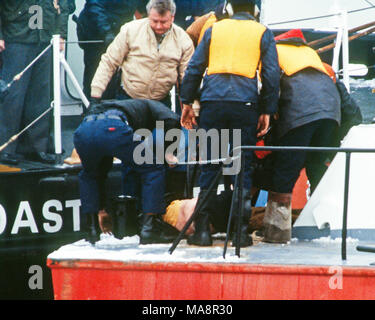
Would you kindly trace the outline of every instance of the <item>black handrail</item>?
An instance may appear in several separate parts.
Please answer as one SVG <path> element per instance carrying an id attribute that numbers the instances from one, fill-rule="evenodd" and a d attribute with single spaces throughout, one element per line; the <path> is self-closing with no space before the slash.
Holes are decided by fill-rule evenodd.
<path id="1" fill-rule="evenodd" d="M 346 247 L 347 227 L 347 217 L 348 203 L 349 187 L 350 167 L 350 161 L 351 153 L 347 151 L 346 155 L 345 170 L 345 175 L 344 194 L 344 198 L 343 217 L 342 238 L 342 245 L 341 252 L 342 260 L 346 260 Z"/>
<path id="2" fill-rule="evenodd" d="M 346 249 L 347 227 L 348 196 L 349 190 L 350 162 L 351 153 L 375 153 L 375 148 L 358 148 L 324 147 L 314 147 L 292 146 L 238 146 L 233 149 L 231 153 L 234 154 L 242 154 L 241 150 L 274 151 L 296 151 L 319 152 L 345 152 L 346 154 L 345 170 L 344 193 L 343 223 L 342 230 L 341 254 L 342 260 L 347 260 Z M 225 159 L 221 159 L 207 160 L 203 162 L 195 161 L 189 163 L 189 164 L 214 163 L 222 163 L 238 158 L 238 155 L 232 157 L 228 157 Z M 176 240 L 168 252 L 172 253 L 177 246 L 187 228 L 183 228 L 177 241 Z M 191 224 L 193 220 L 191 216 L 187 224 Z M 239 249 L 236 247 L 236 253 L 239 257 Z M 243 156 L 241 157 L 241 169 L 242 167 Z M 193 212 L 196 213 L 198 209 Z M 225 256 L 225 250 L 224 252 L 224 258 Z"/>
<path id="3" fill-rule="evenodd" d="M 293 147 L 287 146 L 283 147 L 267 146 L 262 147 L 252 146 L 242 146 L 234 149 L 234 150 L 239 148 L 242 150 L 259 150 L 288 151 L 297 151 L 320 152 L 345 152 L 346 154 L 345 170 L 344 191 L 343 221 L 342 232 L 341 252 L 341 256 L 342 260 L 346 260 L 347 258 L 346 252 L 347 226 L 348 202 L 349 188 L 350 164 L 351 153 L 375 153 L 375 149 L 371 148 L 345 148 L 323 147 Z"/>
<path id="4" fill-rule="evenodd" d="M 352 148 L 330 147 L 313 147 L 293 146 L 240 146 L 233 149 L 233 153 L 239 149 L 246 150 L 252 150 L 267 151 L 265 150 L 274 151 L 301 151 L 322 152 L 343 152 L 348 153 L 346 152 L 355 153 L 375 153 L 375 148 Z"/>

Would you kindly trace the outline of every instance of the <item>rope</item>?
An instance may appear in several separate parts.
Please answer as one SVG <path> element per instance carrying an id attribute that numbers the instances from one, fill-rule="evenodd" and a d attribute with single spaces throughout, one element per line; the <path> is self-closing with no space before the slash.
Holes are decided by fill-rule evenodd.
<path id="1" fill-rule="evenodd" d="M 14 135 L 5 143 L 1 146 L 0 147 L 0 152 L 2 152 L 8 145 L 17 140 L 19 136 L 27 130 L 38 121 L 43 117 L 50 111 L 53 109 L 54 105 L 55 104 L 51 103 L 51 106 L 39 116 L 35 119 L 28 125 L 24 128 L 18 133 Z"/>
<path id="2" fill-rule="evenodd" d="M 44 54 L 51 48 L 52 44 L 50 44 L 32 61 L 29 65 L 28 64 L 24 70 L 17 74 L 13 77 L 12 81 L 9 82 L 6 87 L 7 87 L 8 90 L 13 84 L 15 82 L 19 80 L 27 70 L 31 68 Z"/>
<path id="3" fill-rule="evenodd" d="M 32 62 L 21 72 L 13 78 L 13 80 L 18 81 L 28 69 L 30 69 L 43 55 L 51 48 L 52 44 L 49 44 Z"/>
<path id="4" fill-rule="evenodd" d="M 0 152 L 1 152 L 11 143 L 17 140 L 19 136 L 27 130 L 38 121 L 48 113 L 53 107 L 53 103 L 51 103 L 51 105 L 48 109 L 35 119 L 28 125 L 18 133 L 12 136 L 7 142 L 0 146 Z M 51 48 L 52 44 L 50 44 L 28 65 L 27 65 L 25 69 L 13 77 L 12 81 L 11 81 L 7 84 L 6 89 L 9 89 L 13 84 L 15 82 L 19 80 L 27 70 L 31 68 L 45 53 Z"/>

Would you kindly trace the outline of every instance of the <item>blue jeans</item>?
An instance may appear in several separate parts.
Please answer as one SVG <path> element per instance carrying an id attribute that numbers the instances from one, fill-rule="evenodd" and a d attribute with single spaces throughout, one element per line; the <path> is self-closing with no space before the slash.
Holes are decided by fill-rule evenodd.
<path id="1" fill-rule="evenodd" d="M 132 169 L 134 168 L 123 165 L 122 171 L 123 189 L 123 194 L 132 196 L 136 197 L 140 200 L 141 195 L 140 180 L 139 174 Z M 125 92 L 122 88 L 118 94 L 117 93 L 116 99 L 119 100 L 134 99 Z M 160 100 L 166 107 L 171 108 L 171 101 L 169 93 L 164 99 Z M 156 130 L 153 130 L 153 138 L 156 142 Z M 138 207 L 142 206 L 141 205 L 139 200 L 138 202 Z"/>
<path id="2" fill-rule="evenodd" d="M 165 186 L 165 175 L 163 166 L 150 164 L 140 165 L 135 164 L 133 158 L 133 153 L 134 149 L 140 142 L 133 142 L 133 130 L 124 121 L 106 118 L 89 121 L 83 121 L 74 134 L 74 141 L 75 147 L 81 159 L 83 169 L 79 175 L 82 210 L 83 214 L 99 212 L 98 210 L 105 208 L 106 197 L 105 188 L 105 183 L 108 173 L 112 167 L 113 163 L 113 157 L 120 159 L 124 165 L 131 168 L 138 174 L 140 178 L 142 202 L 142 211 L 146 213 L 155 213 L 159 214 L 165 212 L 164 194 Z"/>
<path id="3" fill-rule="evenodd" d="M 10 88 L 9 92 L 0 108 L 0 146 L 7 141 L 46 110 L 50 104 L 51 48 L 29 69 L 22 76 L 19 81 L 14 82 Z M 15 75 L 21 72 L 47 45 L 13 43 L 7 42 L 6 49 L 2 53 L 3 65 L 2 74 L 3 80 L 9 83 Z M 23 153 L 28 152 L 46 152 L 48 147 L 49 125 L 49 116 L 45 116 L 29 129 L 17 140 L 9 145 L 4 152 L 12 153 L 19 152 Z"/>

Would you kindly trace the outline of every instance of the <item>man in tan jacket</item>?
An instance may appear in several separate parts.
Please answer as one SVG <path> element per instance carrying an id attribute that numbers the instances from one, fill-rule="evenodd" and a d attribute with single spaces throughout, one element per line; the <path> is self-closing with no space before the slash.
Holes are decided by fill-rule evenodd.
<path id="1" fill-rule="evenodd" d="M 91 84 L 91 96 L 96 99 L 100 99 L 112 76 L 119 66 L 122 70 L 122 77 L 121 81 L 122 91 L 122 98 L 140 98 L 158 100 L 169 106 L 171 105 L 169 93 L 178 80 L 182 80 L 187 65 L 194 51 L 194 47 L 190 38 L 183 29 L 173 24 L 176 7 L 173 0 L 150 0 L 146 7 L 148 18 L 132 21 L 123 25 L 119 33 L 102 56 L 101 61 Z"/>

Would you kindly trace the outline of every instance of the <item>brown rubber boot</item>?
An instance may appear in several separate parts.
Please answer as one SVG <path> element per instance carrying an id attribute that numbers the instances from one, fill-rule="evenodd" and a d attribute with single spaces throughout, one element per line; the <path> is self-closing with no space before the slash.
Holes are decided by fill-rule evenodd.
<path id="1" fill-rule="evenodd" d="M 263 222 L 264 222 L 264 242 L 279 243 L 286 243 L 291 240 L 291 229 L 292 223 L 291 216 L 291 205 L 292 193 L 278 193 L 270 191 L 269 193 L 267 205 Z"/>

